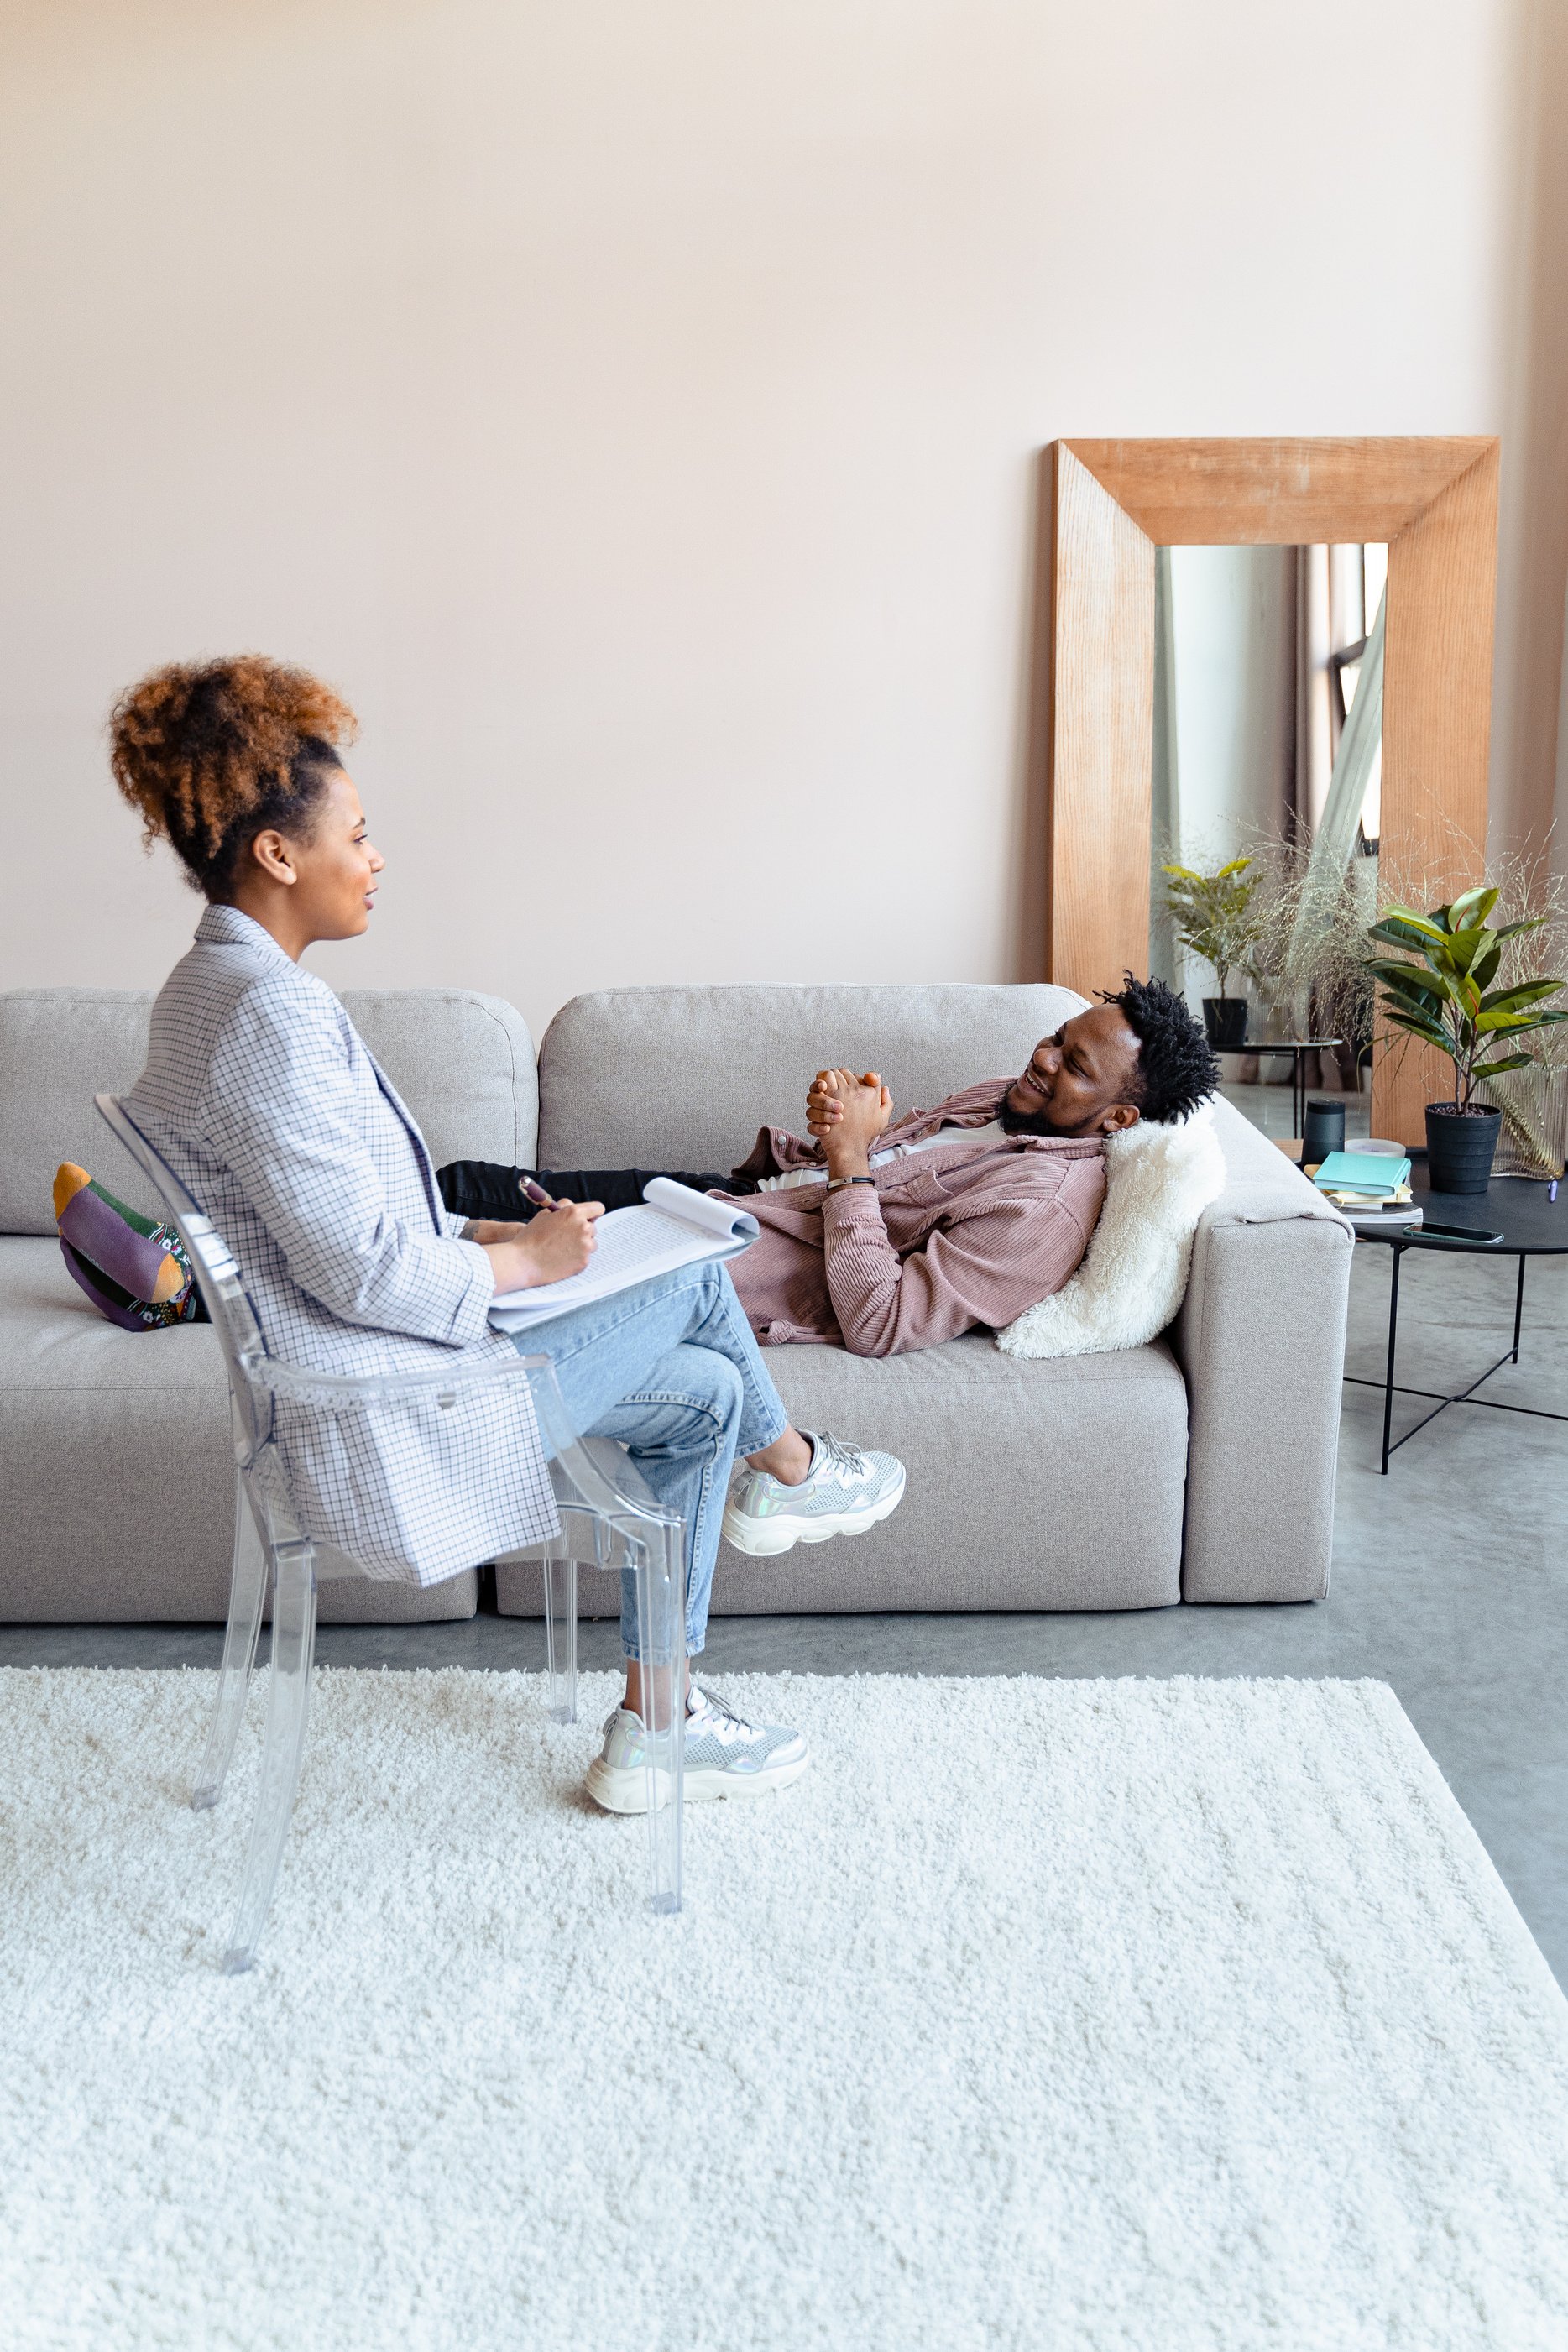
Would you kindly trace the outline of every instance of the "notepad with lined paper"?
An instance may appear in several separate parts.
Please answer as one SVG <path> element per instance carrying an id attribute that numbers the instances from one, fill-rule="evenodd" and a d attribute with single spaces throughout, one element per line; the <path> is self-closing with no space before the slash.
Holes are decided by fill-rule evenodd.
<path id="1" fill-rule="evenodd" d="M 552 1284 L 497 1295 L 488 1312 L 490 1328 L 512 1335 L 685 1265 L 738 1256 L 760 1234 L 757 1219 L 726 1202 L 661 1177 L 651 1180 L 644 1192 L 645 1205 L 611 1212 L 595 1223 L 596 1248 L 584 1271 Z"/>

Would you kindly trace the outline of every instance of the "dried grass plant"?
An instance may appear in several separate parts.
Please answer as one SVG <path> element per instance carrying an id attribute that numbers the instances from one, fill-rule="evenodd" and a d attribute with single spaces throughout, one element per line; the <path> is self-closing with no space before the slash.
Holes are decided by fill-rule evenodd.
<path id="1" fill-rule="evenodd" d="M 1337 1034 L 1356 1041 L 1373 1036 L 1375 992 L 1368 963 L 1379 951 L 1367 929 L 1397 905 L 1425 908 L 1444 903 L 1482 877 L 1500 892 L 1496 920 L 1533 922 L 1537 927 L 1506 942 L 1498 985 L 1518 986 L 1568 971 L 1568 878 L 1553 871 L 1548 845 L 1487 857 L 1455 827 L 1441 855 L 1393 860 L 1386 856 L 1354 857 L 1343 876 L 1329 883 L 1312 876 L 1305 845 L 1262 835 L 1244 844 L 1258 878 L 1256 901 L 1259 930 L 1249 974 L 1280 1025 L 1293 1034 Z M 1568 1150 L 1568 1025 L 1531 1033 L 1533 1066 L 1484 1084 L 1484 1097 L 1497 1103 L 1505 1119 L 1504 1156 L 1516 1171 L 1561 1176 Z M 1411 1044 L 1384 1028 L 1377 1035 L 1377 1053 L 1399 1057 Z"/>

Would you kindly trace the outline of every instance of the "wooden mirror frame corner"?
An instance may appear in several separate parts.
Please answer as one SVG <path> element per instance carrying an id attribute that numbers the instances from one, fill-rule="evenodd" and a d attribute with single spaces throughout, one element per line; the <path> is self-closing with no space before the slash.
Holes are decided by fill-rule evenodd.
<path id="1" fill-rule="evenodd" d="M 1148 969 L 1156 547 L 1385 542 L 1389 551 L 1384 663 L 1381 839 L 1389 867 L 1453 889 L 1482 877 L 1486 843 L 1500 445 L 1493 436 L 1275 439 L 1058 440 L 1051 445 L 1047 716 L 1047 976 L 1087 994 Z M 1424 1105 L 1451 1090 L 1440 1055 L 1415 1045 L 1400 1057 L 1373 1053 L 1373 1131 L 1424 1145 Z"/>

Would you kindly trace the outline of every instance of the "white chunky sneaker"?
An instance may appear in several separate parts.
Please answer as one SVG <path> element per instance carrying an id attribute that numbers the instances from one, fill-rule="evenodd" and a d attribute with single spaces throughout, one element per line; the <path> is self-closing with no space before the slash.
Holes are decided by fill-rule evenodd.
<path id="1" fill-rule="evenodd" d="M 812 1470 L 802 1484 L 791 1486 L 742 1464 L 734 1472 L 723 1517 L 722 1532 L 728 1542 L 751 1556 L 772 1557 L 791 1549 L 796 1542 L 817 1543 L 836 1536 L 858 1534 L 889 1517 L 902 1498 L 907 1479 L 903 1464 L 889 1454 L 862 1451 L 825 1433 L 813 1435 Z"/>
<path id="2" fill-rule="evenodd" d="M 721 1699 L 693 1684 L 689 1693 L 685 1736 L 684 1795 L 688 1802 L 761 1795 L 786 1785 L 805 1771 L 810 1758 L 805 1735 L 784 1727 L 752 1725 L 735 1715 Z M 588 1792 L 604 1809 L 621 1813 L 645 1813 L 647 1802 L 644 1725 L 637 1715 L 622 1706 L 606 1719 L 605 1747 L 585 1775 Z M 661 1784 L 658 1794 L 661 1808 L 666 1793 Z"/>

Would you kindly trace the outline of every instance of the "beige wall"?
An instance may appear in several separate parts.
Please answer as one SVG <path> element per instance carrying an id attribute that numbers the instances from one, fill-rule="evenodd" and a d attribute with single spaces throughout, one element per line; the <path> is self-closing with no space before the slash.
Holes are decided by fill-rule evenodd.
<path id="1" fill-rule="evenodd" d="M 320 956 L 332 980 L 467 982 L 508 993 L 536 1024 L 575 990 L 642 979 L 1021 977 L 1038 950 L 1022 842 L 1037 452 L 1056 434 L 1491 432 L 1511 414 L 1525 37 L 1513 0 L 1320 0 L 1315 8 L 1158 0 L 63 0 L 5 12 L 0 71 L 4 859 L 0 982 L 154 982 L 184 944 L 195 909 L 161 857 L 146 866 L 107 782 L 100 724 L 114 689 L 161 657 L 256 646 L 316 666 L 357 700 L 365 731 L 355 766 L 390 866 L 372 940 Z"/>

